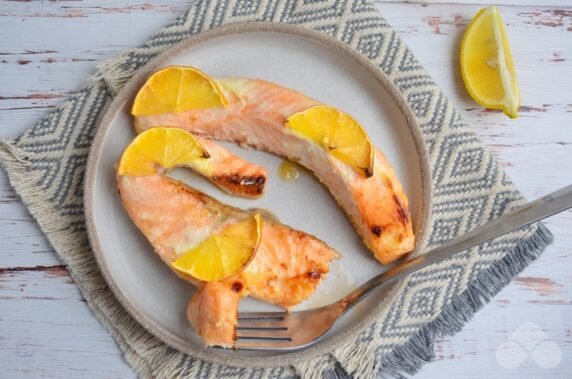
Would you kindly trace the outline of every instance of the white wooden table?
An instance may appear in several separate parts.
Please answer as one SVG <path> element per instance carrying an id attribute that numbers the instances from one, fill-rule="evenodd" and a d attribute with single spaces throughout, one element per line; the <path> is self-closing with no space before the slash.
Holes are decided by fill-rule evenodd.
<path id="1" fill-rule="evenodd" d="M 458 46 L 466 25 L 482 4 L 377 2 L 378 6 L 502 164 L 525 195 L 532 199 L 572 182 L 572 2 L 563 0 L 500 0 L 500 9 L 505 21 L 517 65 L 523 100 L 519 119 L 513 122 L 499 113 L 484 111 L 469 98 L 461 82 L 458 67 Z M 8 183 L 5 173 L 0 170 L 0 377 L 13 378 L 125 378 L 134 376 L 111 337 L 92 315 L 67 272 Z M 15 137 L 80 87 L 97 63 L 138 44 L 188 6 L 189 0 L 123 1 L 70 0 L 66 1 L 0 1 L 0 136 Z M 416 377 L 492 377 L 519 378 L 572 377 L 572 212 L 566 212 L 546 222 L 556 239 L 541 258 L 522 273 L 454 337 L 445 337 L 437 340 L 435 362 L 426 365 Z M 504 343 L 519 326 L 530 331 L 520 338 L 520 344 Z M 536 329 L 537 336 L 552 342 L 538 345 L 530 333 Z M 522 347 L 533 351 L 536 362 Z"/>

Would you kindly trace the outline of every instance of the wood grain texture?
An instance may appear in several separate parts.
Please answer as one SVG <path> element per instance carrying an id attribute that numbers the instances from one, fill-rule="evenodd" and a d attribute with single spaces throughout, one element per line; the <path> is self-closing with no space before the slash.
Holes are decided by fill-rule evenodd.
<path id="1" fill-rule="evenodd" d="M 439 1 L 403 3 L 376 1 L 377 5 L 490 149 L 526 196 L 533 198 L 571 183 L 572 166 L 572 8 L 567 0 L 503 0 L 498 3 L 507 28 L 518 71 L 523 101 L 520 119 L 510 120 L 500 113 L 481 109 L 466 94 L 458 70 L 458 45 L 468 22 L 484 1 L 474 0 L 464 4 Z M 125 378 L 134 376 L 111 337 L 92 315 L 67 272 L 15 194 L 2 170 L 0 174 L 0 357 L 1 377 L 14 378 L 54 377 Z M 0 41 L 0 121 L 2 137 L 15 137 L 80 87 L 100 62 L 138 44 L 188 6 L 189 1 L 87 1 L 0 1 L 0 21 L 3 37 Z M 569 268 L 572 263 L 572 211 L 548 219 L 547 225 L 555 235 L 556 241 L 537 262 L 531 265 L 455 336 L 437 340 L 435 362 L 425 366 L 417 377 L 500 377 L 509 378 L 568 377 L 572 366 L 572 274 Z M 555 368 L 544 369 L 529 357 L 518 368 L 506 369 L 497 360 L 498 350 L 516 328 L 526 323 L 538 324 L 563 355 Z"/>

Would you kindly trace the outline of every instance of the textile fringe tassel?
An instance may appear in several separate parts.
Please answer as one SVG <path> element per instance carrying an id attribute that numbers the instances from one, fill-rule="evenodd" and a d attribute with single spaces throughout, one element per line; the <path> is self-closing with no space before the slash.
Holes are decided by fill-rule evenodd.
<path id="1" fill-rule="evenodd" d="M 38 213 L 46 212 L 46 217 L 49 217 L 48 211 L 51 209 L 51 205 L 43 197 L 44 193 L 41 189 L 37 188 L 36 184 L 40 178 L 39 175 L 27 172 L 25 168 L 28 162 L 28 157 L 26 152 L 20 150 L 15 147 L 15 141 L 2 139 L 0 142 L 0 163 L 6 170 L 11 185 L 20 196 L 23 191 L 27 192 L 26 206 L 34 205 L 33 212 L 30 208 L 30 212 Z M 36 215 L 32 213 L 32 215 L 36 219 Z"/>
<path id="2" fill-rule="evenodd" d="M 315 359 L 299 363 L 294 366 L 296 371 L 303 379 L 339 379 L 348 377 L 348 375 L 337 360 L 332 355 L 329 354 L 322 356 Z"/>
<path id="3" fill-rule="evenodd" d="M 114 97 L 124 85 L 133 75 L 133 71 L 130 69 L 125 67 L 126 57 L 130 54 L 130 50 L 97 66 L 97 72 L 87 81 L 91 83 L 101 80 L 105 82 L 106 86 L 112 94 Z"/>

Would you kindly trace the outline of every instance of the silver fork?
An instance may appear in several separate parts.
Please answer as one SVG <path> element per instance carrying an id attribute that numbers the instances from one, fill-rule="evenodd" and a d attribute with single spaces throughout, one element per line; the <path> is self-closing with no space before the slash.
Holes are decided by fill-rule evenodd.
<path id="1" fill-rule="evenodd" d="M 572 184 L 527 204 L 492 221 L 446 243 L 418 257 L 408 260 L 369 280 L 337 302 L 317 309 L 295 312 L 253 312 L 239 313 L 235 348 L 251 350 L 289 351 L 303 349 L 315 343 L 328 332 L 337 320 L 348 310 L 375 290 L 387 286 L 401 278 L 433 263 L 438 262 L 470 248 L 555 214 L 572 207 Z"/>

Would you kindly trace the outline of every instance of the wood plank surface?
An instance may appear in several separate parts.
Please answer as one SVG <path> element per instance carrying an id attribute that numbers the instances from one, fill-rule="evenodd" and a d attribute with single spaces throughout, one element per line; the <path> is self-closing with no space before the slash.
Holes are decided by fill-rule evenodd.
<path id="1" fill-rule="evenodd" d="M 437 82 L 492 151 L 524 194 L 531 199 L 570 183 L 572 178 L 572 14 L 570 1 L 553 0 L 533 1 L 502 0 L 498 2 L 507 29 L 518 71 L 523 101 L 520 118 L 513 122 L 498 112 L 484 111 L 467 96 L 458 71 L 458 45 L 467 24 L 485 1 L 472 0 L 456 4 L 449 1 L 414 2 L 408 3 L 376 1 L 376 5 L 397 30 Z M 92 315 L 67 272 L 9 185 L 5 173 L 0 170 L 0 368 L 0 378 L 125 378 L 134 376 L 111 337 Z M 100 62 L 138 44 L 188 6 L 189 1 L 111 1 L 84 0 L 80 1 L 0 1 L 0 24 L 3 28 L 0 43 L 0 121 L 2 137 L 15 137 L 80 87 Z M 529 267 L 455 336 L 437 340 L 435 362 L 426 365 L 416 378 L 446 377 L 569 378 L 572 367 L 572 232 L 572 211 L 549 219 L 547 224 L 557 239 L 539 260 Z M 523 325 L 537 327 L 553 345 L 538 344 L 536 352 L 560 361 L 553 367 L 530 355 L 516 368 L 523 345 L 506 344 L 512 333 Z"/>

